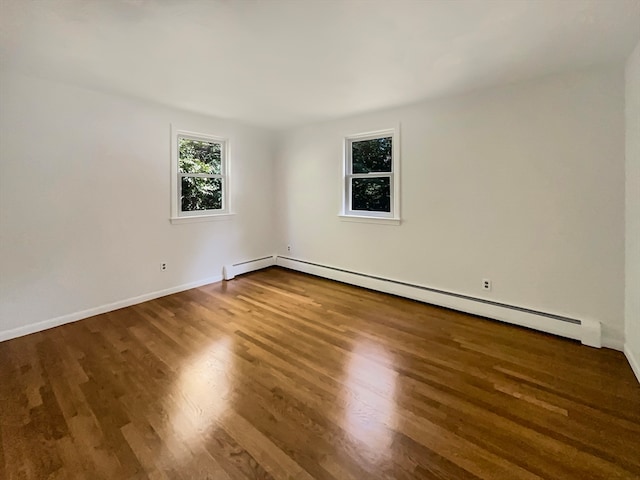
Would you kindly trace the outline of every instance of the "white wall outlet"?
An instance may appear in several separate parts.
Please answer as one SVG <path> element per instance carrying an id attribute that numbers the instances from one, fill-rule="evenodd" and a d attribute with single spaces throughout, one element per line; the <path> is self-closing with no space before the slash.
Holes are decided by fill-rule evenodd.
<path id="1" fill-rule="evenodd" d="M 487 291 L 491 291 L 492 287 L 492 283 L 490 279 L 483 279 L 482 282 L 482 289 Z"/>
<path id="2" fill-rule="evenodd" d="M 160 265 L 160 270 L 162 271 L 166 271 L 167 269 L 167 263 L 163 262 Z"/>
<path id="3" fill-rule="evenodd" d="M 287 245 L 287 252 L 290 253 L 291 253 L 291 245 Z"/>

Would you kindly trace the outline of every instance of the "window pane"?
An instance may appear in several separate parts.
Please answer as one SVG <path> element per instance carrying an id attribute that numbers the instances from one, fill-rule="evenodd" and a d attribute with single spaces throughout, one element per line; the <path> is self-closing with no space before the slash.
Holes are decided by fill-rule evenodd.
<path id="1" fill-rule="evenodd" d="M 352 178 L 352 210 L 358 210 L 382 212 L 390 212 L 390 177 L 379 177 L 377 178 Z"/>
<path id="2" fill-rule="evenodd" d="M 179 169 L 180 173 L 192 173 L 221 174 L 221 143 L 194 140 L 185 138 L 179 138 Z"/>
<path id="3" fill-rule="evenodd" d="M 374 172 L 392 172 L 392 137 L 381 138 L 352 142 L 352 173 L 356 174 Z"/>
<path id="4" fill-rule="evenodd" d="M 222 179 L 218 178 L 186 177 L 182 177 L 182 182 L 181 211 L 218 210 L 222 209 Z"/>

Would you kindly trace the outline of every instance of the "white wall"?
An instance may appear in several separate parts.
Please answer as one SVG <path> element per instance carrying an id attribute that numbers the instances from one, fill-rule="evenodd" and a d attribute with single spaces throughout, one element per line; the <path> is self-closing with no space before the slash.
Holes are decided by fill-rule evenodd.
<path id="1" fill-rule="evenodd" d="M 128 98 L 113 96 L 34 78 L 5 73 L 0 80 L 0 333 L 46 320 L 160 290 L 219 277 L 223 264 L 255 258 L 273 253 L 273 132 L 226 121 L 204 117 Z M 229 221 L 170 225 L 170 122 L 179 128 L 228 137 L 232 151 L 232 208 L 238 214 Z M 168 271 L 160 272 L 159 263 L 168 262 Z"/>
<path id="2" fill-rule="evenodd" d="M 640 42 L 628 60 L 626 67 L 626 256 L 625 263 L 626 267 L 625 312 L 625 351 L 640 381 Z"/>
<path id="3" fill-rule="evenodd" d="M 622 69 L 608 68 L 564 75 L 290 130 L 275 138 L 270 131 L 47 81 L 5 73 L 0 82 L 0 337 L 3 332 L 155 291 L 218 277 L 223 264 L 279 253 L 287 256 L 286 245 L 291 244 L 293 257 L 582 319 L 603 321 L 605 344 L 622 345 L 624 327 L 624 81 Z M 228 221 L 175 225 L 169 223 L 170 122 L 181 128 L 230 137 L 233 153 L 233 199 L 236 216 Z M 401 122 L 402 177 L 402 226 L 387 226 L 339 221 L 343 136 L 392 126 Z M 627 224 L 627 275 L 627 285 L 637 285 L 638 272 L 630 267 L 630 239 L 637 238 L 637 204 L 627 183 Z M 628 120 L 627 152 L 627 182 L 637 178 L 638 142 L 629 136 L 638 131 Z M 637 98 L 638 48 L 627 68 L 627 115 L 634 116 L 629 97 Z M 627 338 L 639 338 L 633 325 L 633 291 L 627 291 Z M 486 295 L 480 288 L 481 278 L 493 279 L 493 291 Z M 273 147 L 277 142 L 279 152 L 273 169 Z M 167 273 L 159 270 L 161 260 L 170 264 Z"/>
<path id="4" fill-rule="evenodd" d="M 623 346 L 624 241 L 624 80 L 622 68 L 604 68 L 546 78 L 491 90 L 293 129 L 283 134 L 278 156 L 279 254 L 286 254 L 286 244 L 292 244 L 292 257 L 567 316 L 602 321 L 605 345 Z M 401 122 L 402 199 L 402 226 L 391 226 L 346 222 L 337 218 L 341 200 L 342 142 L 345 135 L 391 127 Z M 480 288 L 482 277 L 493 280 L 493 291 L 486 294 Z"/>

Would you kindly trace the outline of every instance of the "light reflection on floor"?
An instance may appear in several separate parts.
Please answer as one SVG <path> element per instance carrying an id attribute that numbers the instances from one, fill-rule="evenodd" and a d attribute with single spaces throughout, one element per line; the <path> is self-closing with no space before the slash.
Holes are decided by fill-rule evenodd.
<path id="1" fill-rule="evenodd" d="M 219 422 L 227 409 L 232 386 L 231 381 L 234 375 L 233 345 L 230 337 L 225 336 L 211 344 L 193 356 L 191 360 L 185 364 L 173 389 L 171 396 L 173 405 L 170 411 L 168 428 L 174 433 L 168 437 L 173 442 L 180 442 L 182 445 L 170 445 L 169 449 L 175 457 L 177 451 L 188 455 L 188 450 L 195 451 L 209 429 Z"/>
<path id="2" fill-rule="evenodd" d="M 346 402 L 344 427 L 349 434 L 369 447 L 368 460 L 374 463 L 378 463 L 385 460 L 393 439 L 393 434 L 396 423 L 396 400 L 395 402 L 397 373 L 392 369 L 384 366 L 393 362 L 393 357 L 391 353 L 385 350 L 383 346 L 366 339 L 361 339 L 356 345 L 352 351 L 347 365 L 345 382 L 347 386 L 344 397 Z"/>

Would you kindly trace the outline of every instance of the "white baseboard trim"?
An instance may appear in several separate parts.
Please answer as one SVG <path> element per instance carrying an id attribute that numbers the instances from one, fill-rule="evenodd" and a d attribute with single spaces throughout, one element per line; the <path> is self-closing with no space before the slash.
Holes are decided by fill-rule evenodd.
<path id="1" fill-rule="evenodd" d="M 0 331 L 0 342 L 27 335 L 84 319 L 111 311 L 141 303 L 161 297 L 209 284 L 222 281 L 222 276 L 219 275 L 192 282 L 152 292 L 138 296 L 69 314 L 9 330 Z"/>
<path id="2" fill-rule="evenodd" d="M 640 358 L 635 355 L 633 351 L 629 345 L 625 343 L 624 348 L 624 353 L 639 383 L 640 381 Z"/>
<path id="3" fill-rule="evenodd" d="M 223 267 L 223 274 L 149 293 L 69 314 L 28 325 L 8 330 L 0 331 L 0 342 L 27 335 L 84 319 L 97 315 L 176 293 L 209 284 L 231 279 L 241 274 L 275 265 L 277 256 L 272 255 Z"/>
<path id="4" fill-rule="evenodd" d="M 408 284 L 404 282 L 378 277 L 287 257 L 277 256 L 276 265 L 286 268 L 350 284 L 423 302 L 530 328 L 564 337 L 581 341 L 585 345 L 598 348 L 602 347 L 601 326 L 600 321 L 590 320 L 577 320 L 513 306 L 500 304 L 453 293 L 439 291 L 434 289 Z"/>
<path id="5" fill-rule="evenodd" d="M 223 276 L 224 280 L 232 280 L 235 276 L 253 271 L 267 268 L 276 264 L 276 258 L 275 254 L 270 256 L 267 256 L 256 259 L 225 266 L 223 268 Z"/>
<path id="6" fill-rule="evenodd" d="M 543 313 L 449 293 L 396 281 L 285 257 L 273 255 L 244 262 L 223 266 L 223 276 L 216 276 L 149 293 L 9 330 L 0 331 L 0 342 L 41 331 L 154 299 L 209 284 L 232 279 L 237 275 L 266 268 L 275 265 L 354 285 L 400 296 L 456 310 L 518 325 L 581 341 L 583 344 L 598 348 L 602 345 L 619 350 L 623 350 L 632 363 L 631 355 L 618 339 L 602 339 L 600 322 L 589 320 L 578 320 L 564 321 L 558 317 Z M 634 358 L 632 366 L 638 376 L 638 362 Z"/>

